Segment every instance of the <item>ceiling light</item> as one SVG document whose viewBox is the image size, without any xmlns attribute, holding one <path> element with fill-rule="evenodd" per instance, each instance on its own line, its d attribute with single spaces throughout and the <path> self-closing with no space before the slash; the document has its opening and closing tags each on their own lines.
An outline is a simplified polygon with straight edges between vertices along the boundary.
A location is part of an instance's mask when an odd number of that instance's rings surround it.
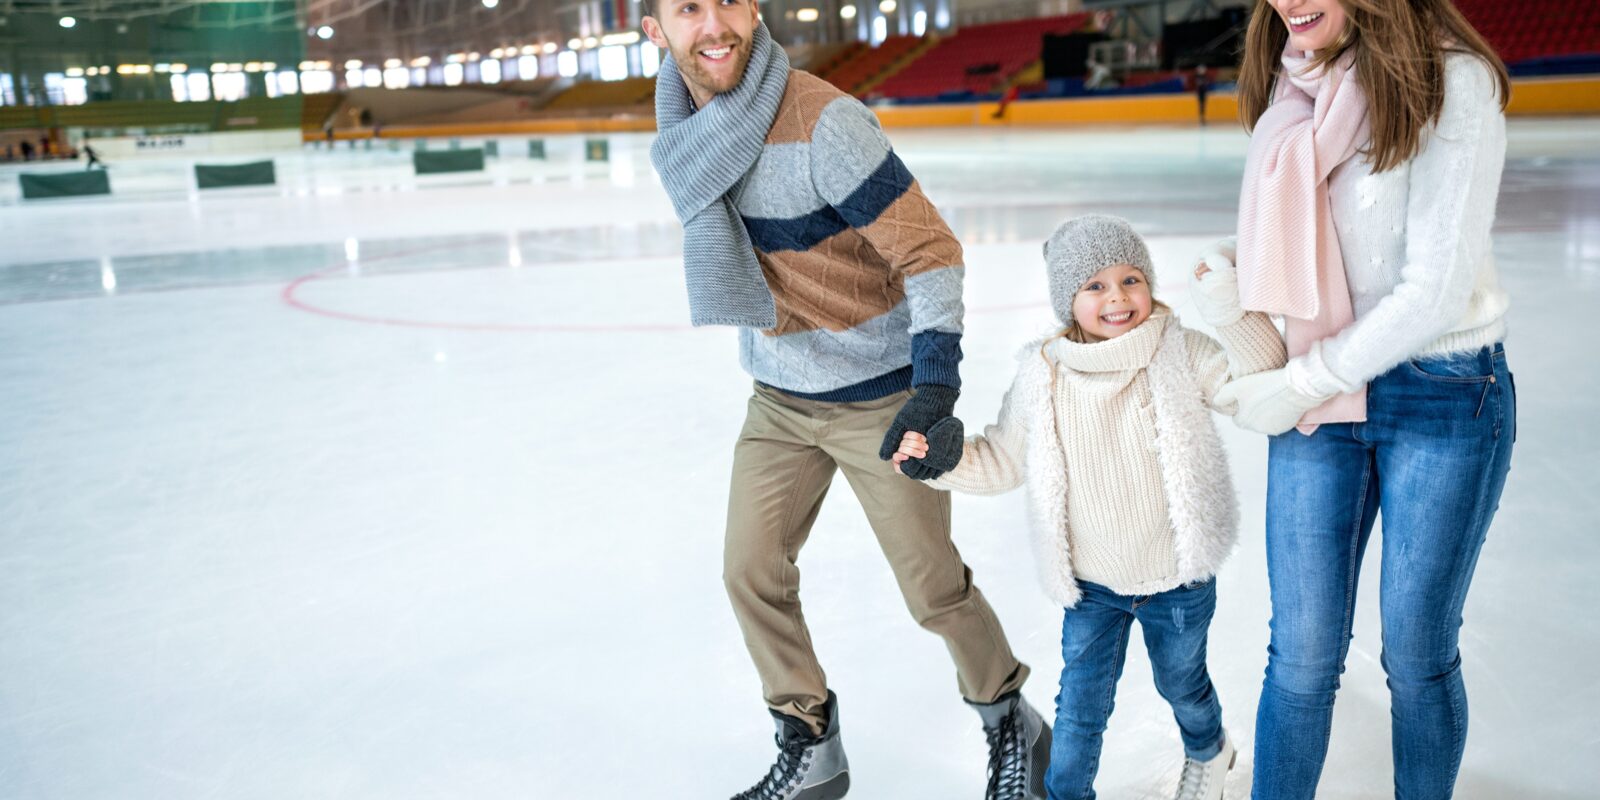
<svg viewBox="0 0 1600 800">
<path fill-rule="evenodd" d="M 883 0 L 879 5 L 880 11 L 885 14 L 891 14 L 898 8 L 896 0 Z"/>
<path fill-rule="evenodd" d="M 847 20 L 854 19 L 857 15 L 857 8 L 853 5 L 845 5 L 840 8 L 839 13 L 840 17 Z"/>
<path fill-rule="evenodd" d="M 73 28 L 76 24 L 76 19 L 69 16 L 64 16 L 59 19 L 60 28 Z"/>
<path fill-rule="evenodd" d="M 318 38 L 325 40 L 333 39 L 334 33 L 334 29 L 330 26 L 324 25 L 316 28 L 316 34 Z"/>
<path fill-rule="evenodd" d="M 802 8 L 797 11 L 796 18 L 802 22 L 815 22 L 819 17 L 819 13 L 817 9 L 813 8 Z"/>
</svg>

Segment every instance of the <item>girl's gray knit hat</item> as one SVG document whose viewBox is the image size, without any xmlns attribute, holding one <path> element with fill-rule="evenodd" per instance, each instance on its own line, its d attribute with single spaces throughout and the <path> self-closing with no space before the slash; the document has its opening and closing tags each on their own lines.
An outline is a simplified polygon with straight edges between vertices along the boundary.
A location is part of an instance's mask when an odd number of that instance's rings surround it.
<svg viewBox="0 0 1600 800">
<path fill-rule="evenodd" d="M 1052 305 L 1059 320 L 1066 325 L 1073 323 L 1072 310 L 1074 296 L 1090 278 L 1101 270 L 1119 264 L 1127 264 L 1140 270 L 1153 292 L 1155 284 L 1150 255 L 1146 244 L 1125 219 L 1107 215 L 1085 215 L 1065 221 L 1054 231 L 1043 247 L 1049 282 Z"/>
</svg>

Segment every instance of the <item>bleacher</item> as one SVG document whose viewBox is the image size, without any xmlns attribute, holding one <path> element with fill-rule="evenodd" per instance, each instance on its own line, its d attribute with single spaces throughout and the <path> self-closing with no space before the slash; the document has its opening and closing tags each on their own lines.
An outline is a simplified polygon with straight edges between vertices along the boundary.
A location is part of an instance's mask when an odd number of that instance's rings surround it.
<svg viewBox="0 0 1600 800">
<path fill-rule="evenodd" d="M 580 82 L 558 95 L 546 106 L 544 110 L 577 110 L 614 108 L 646 105 L 653 99 L 655 90 L 655 78 L 632 78 L 618 81 L 586 81 Z"/>
<path fill-rule="evenodd" d="M 1493 45 L 1503 60 L 1509 64 L 1528 60 L 1600 54 L 1600 3 L 1562 0 L 1458 0 L 1456 5 L 1477 30 Z"/>
<path fill-rule="evenodd" d="M 343 102 L 345 95 L 341 93 L 320 93 L 301 96 L 300 126 L 304 132 L 320 132 L 324 124 Z"/>
<path fill-rule="evenodd" d="M 830 70 L 822 77 L 843 91 L 855 94 L 864 86 L 907 56 L 924 43 L 922 36 L 888 37 L 881 45 L 875 48 L 863 48 L 856 51 L 836 67 Z"/>
<path fill-rule="evenodd" d="M 1076 32 L 1089 20 L 1090 14 L 1079 14 L 963 27 L 951 36 L 944 38 L 906 67 L 877 86 L 874 93 L 891 98 L 935 97 L 958 92 L 985 95 L 997 90 L 1028 65 L 1040 58 L 1043 38 L 1046 34 L 1064 34 Z"/>
</svg>

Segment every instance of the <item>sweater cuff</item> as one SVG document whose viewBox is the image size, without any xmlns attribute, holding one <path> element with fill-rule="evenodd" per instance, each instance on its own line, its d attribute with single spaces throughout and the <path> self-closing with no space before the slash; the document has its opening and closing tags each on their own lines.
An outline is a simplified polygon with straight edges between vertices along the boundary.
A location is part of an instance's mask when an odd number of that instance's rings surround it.
<svg viewBox="0 0 1600 800">
<path fill-rule="evenodd" d="M 1323 356 L 1322 342 L 1315 342 L 1307 353 L 1289 360 L 1287 367 L 1290 383 L 1297 391 L 1309 397 L 1331 398 L 1336 395 L 1353 392 L 1361 387 L 1350 385 L 1338 378 L 1327 366 Z"/>
<path fill-rule="evenodd" d="M 961 334 L 929 330 L 916 333 L 912 336 L 912 385 L 917 386 L 931 384 L 946 386 L 955 389 L 960 389 L 959 363 L 962 359 Z"/>
</svg>

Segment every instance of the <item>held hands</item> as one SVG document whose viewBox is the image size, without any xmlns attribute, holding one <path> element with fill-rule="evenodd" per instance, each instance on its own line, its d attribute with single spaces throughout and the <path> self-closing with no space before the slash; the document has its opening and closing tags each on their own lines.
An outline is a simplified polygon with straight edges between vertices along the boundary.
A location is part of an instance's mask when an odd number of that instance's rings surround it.
<svg viewBox="0 0 1600 800">
<path fill-rule="evenodd" d="M 1215 395 L 1214 404 L 1220 408 L 1227 408 L 1236 404 L 1238 409 L 1234 416 L 1236 424 L 1245 429 L 1273 436 L 1284 433 L 1295 427 L 1303 416 L 1330 398 L 1311 396 L 1296 387 L 1290 377 L 1290 367 L 1240 377 L 1226 384 Z"/>
<path fill-rule="evenodd" d="M 897 471 L 915 480 L 933 480 L 956 466 L 961 457 L 964 434 L 962 423 L 952 415 L 959 390 L 941 385 L 928 384 L 917 387 L 915 395 L 902 407 L 887 431 L 880 449 L 880 459 L 888 461 L 893 460 Z M 920 456 L 895 459 L 909 433 L 921 434 L 926 447 Z"/>
<path fill-rule="evenodd" d="M 1235 240 L 1231 237 L 1219 241 L 1203 252 L 1194 272 L 1191 288 L 1201 315 L 1204 320 L 1216 328 L 1237 323 L 1245 315 L 1240 303 L 1238 280 L 1234 262 L 1236 255 Z"/>
<path fill-rule="evenodd" d="M 956 466 L 959 462 L 962 451 L 964 438 L 963 424 L 956 417 L 949 417 L 932 426 L 927 436 L 916 432 L 908 432 L 904 435 L 899 448 L 892 456 L 893 466 L 896 472 L 918 480 L 933 480 Z M 954 459 L 948 462 L 948 467 L 933 470 L 929 456 L 930 450 L 954 454 Z"/>
</svg>

